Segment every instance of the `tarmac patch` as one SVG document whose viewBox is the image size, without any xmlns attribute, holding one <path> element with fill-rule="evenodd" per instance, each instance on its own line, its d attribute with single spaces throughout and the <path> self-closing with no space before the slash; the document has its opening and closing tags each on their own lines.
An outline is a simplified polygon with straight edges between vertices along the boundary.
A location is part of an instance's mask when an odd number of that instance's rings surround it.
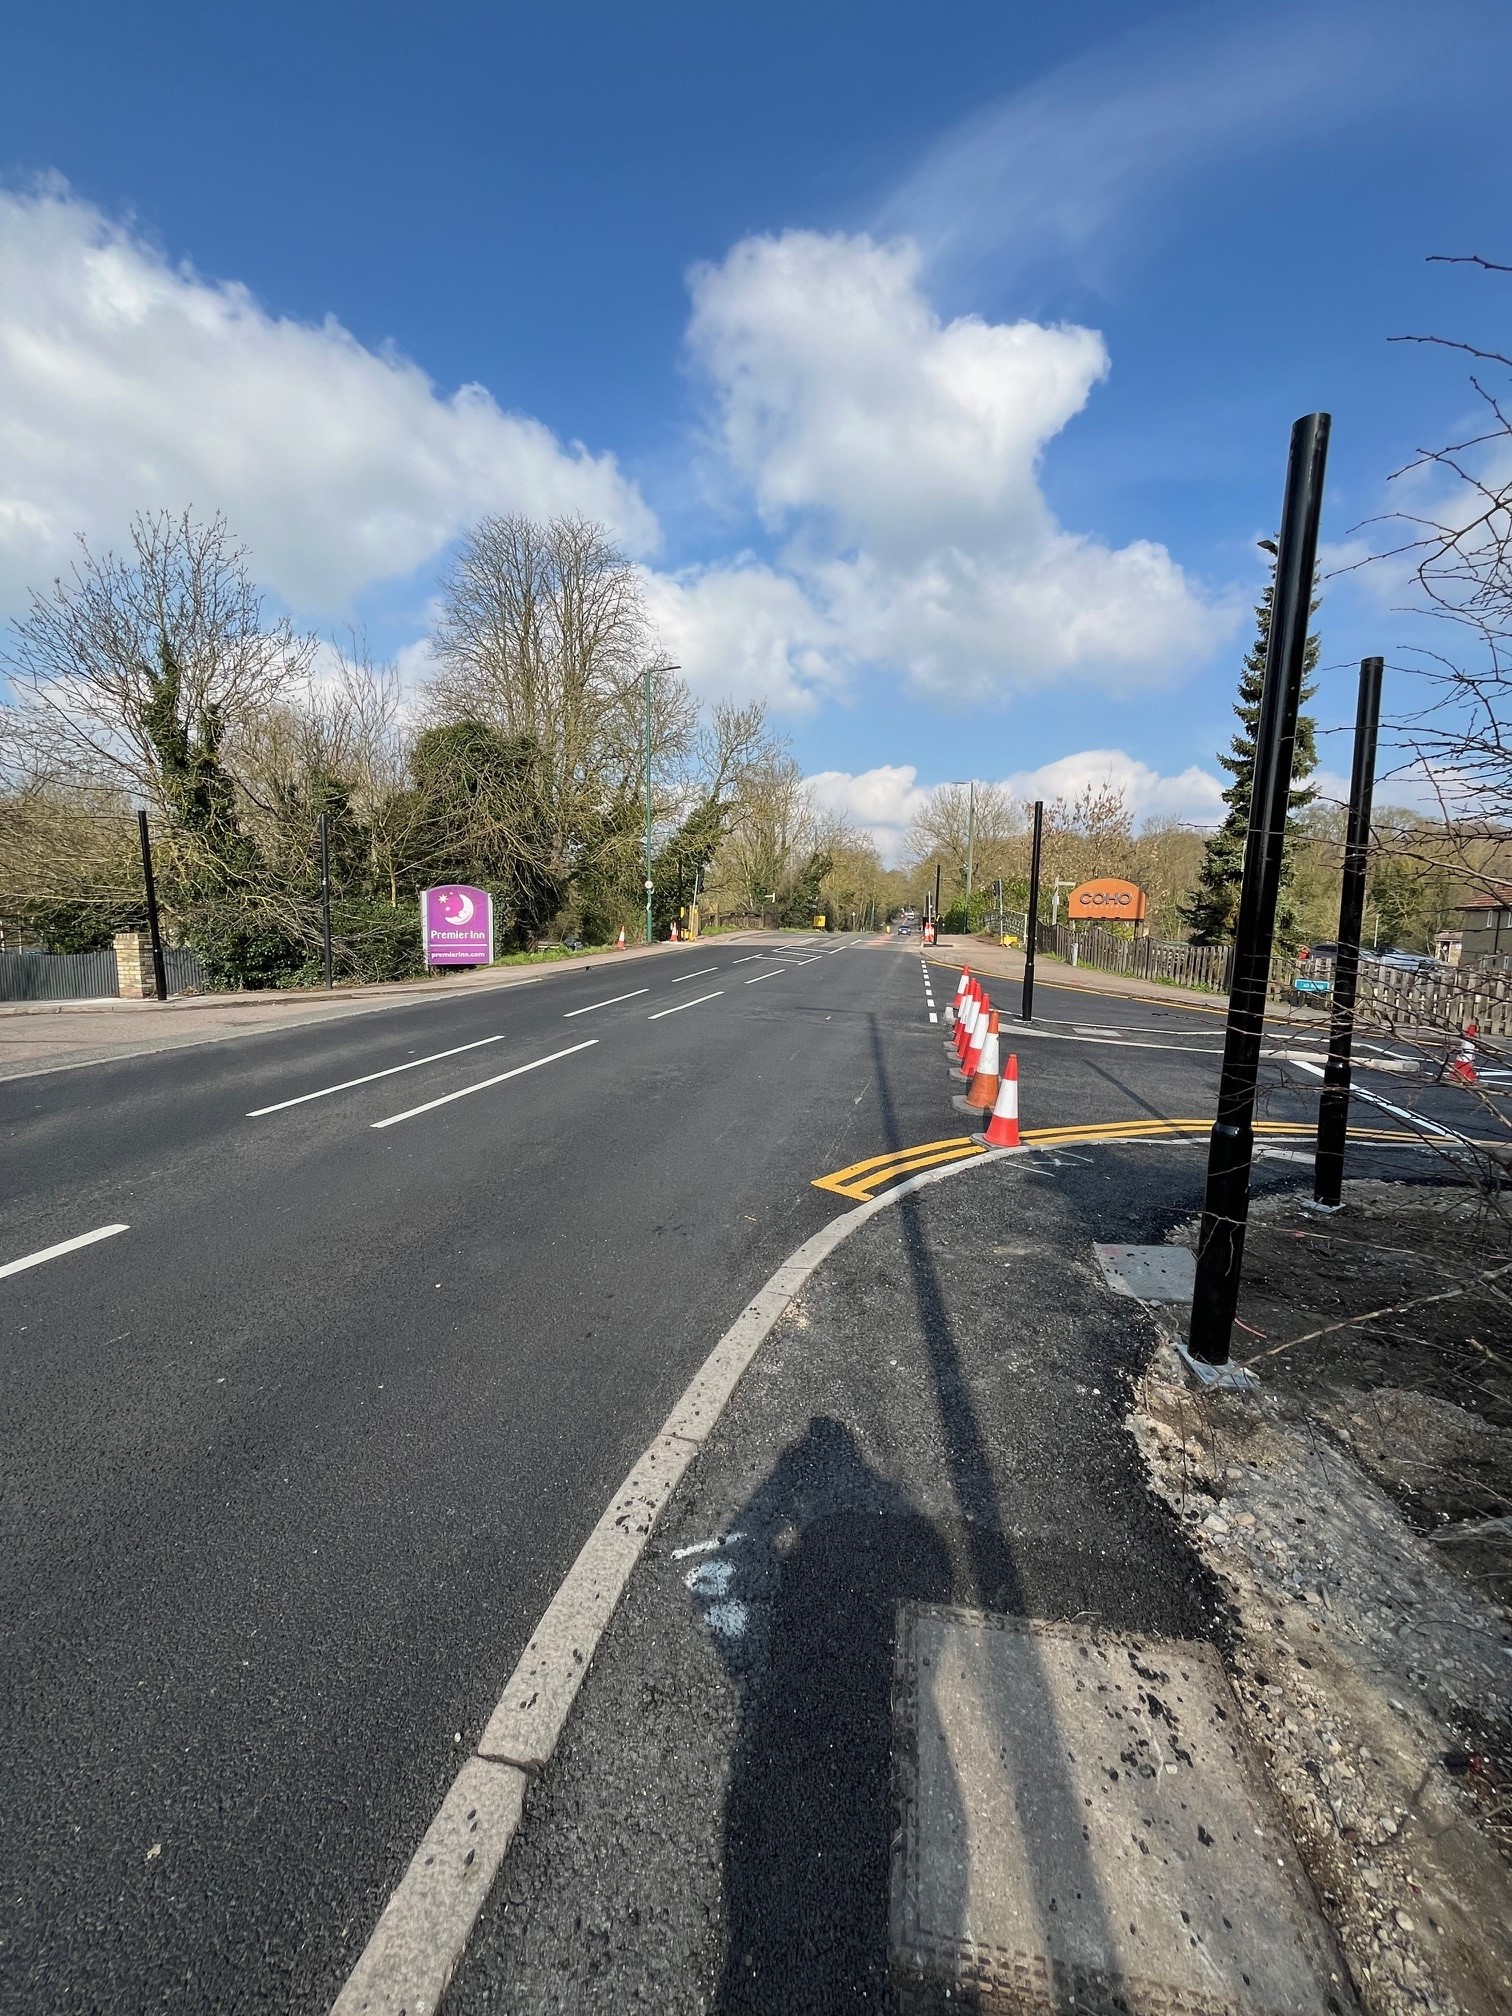
<svg viewBox="0 0 1512 2016">
<path fill-rule="evenodd" d="M 1108 1286 L 1115 1292 L 1148 1303 L 1189 1303 L 1193 1296 L 1195 1280 L 1195 1254 L 1183 1246 L 1156 1245 L 1094 1244 L 1093 1250 Z"/>
</svg>

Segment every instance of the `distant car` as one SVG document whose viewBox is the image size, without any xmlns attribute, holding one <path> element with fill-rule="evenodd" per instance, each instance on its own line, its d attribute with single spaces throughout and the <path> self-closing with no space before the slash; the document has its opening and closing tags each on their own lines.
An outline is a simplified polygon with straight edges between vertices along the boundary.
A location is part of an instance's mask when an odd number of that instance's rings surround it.
<svg viewBox="0 0 1512 2016">
<path fill-rule="evenodd" d="M 1375 963 L 1386 969 L 1433 976 L 1443 970 L 1436 959 L 1428 955 L 1391 951 L 1379 955 Z"/>
</svg>

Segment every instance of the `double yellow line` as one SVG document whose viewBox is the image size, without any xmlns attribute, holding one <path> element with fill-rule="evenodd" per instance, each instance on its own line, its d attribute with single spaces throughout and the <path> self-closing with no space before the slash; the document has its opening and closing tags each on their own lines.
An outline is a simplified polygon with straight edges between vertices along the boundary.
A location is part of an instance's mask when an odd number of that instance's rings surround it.
<svg viewBox="0 0 1512 2016">
<path fill-rule="evenodd" d="M 931 1168 L 978 1157 L 986 1150 L 970 1136 L 959 1136 L 879 1155 L 813 1180 L 813 1186 L 856 1201 L 869 1201 L 889 1184 Z M 1205 1138 L 1212 1128 L 1212 1118 L 1099 1122 L 1023 1131 L 1023 1145 L 1034 1148 L 1111 1143 L 1140 1140 Z M 1316 1123 L 1257 1120 L 1254 1124 L 1255 1135 L 1308 1142 L 1316 1138 Z M 1350 1139 L 1372 1141 L 1420 1141 L 1422 1137 L 1409 1129 L 1350 1127 Z"/>
<path fill-rule="evenodd" d="M 979 1156 L 985 1151 L 968 1136 L 960 1136 L 876 1156 L 814 1180 L 813 1186 L 858 1201 L 869 1201 L 876 1192 L 889 1183 L 932 1167 Z"/>
</svg>

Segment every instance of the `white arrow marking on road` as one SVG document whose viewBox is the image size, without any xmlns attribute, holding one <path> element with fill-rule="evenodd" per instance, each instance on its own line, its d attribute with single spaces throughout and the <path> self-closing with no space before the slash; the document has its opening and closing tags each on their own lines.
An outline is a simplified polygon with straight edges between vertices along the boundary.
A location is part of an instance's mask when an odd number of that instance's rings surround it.
<svg viewBox="0 0 1512 2016">
<path fill-rule="evenodd" d="M 262 1109 L 253 1109 L 245 1117 L 260 1117 L 371 1082 L 503 1040 L 503 1035 L 499 1034 L 398 1065 L 361 1077 L 299 1096 Z"/>
<path fill-rule="evenodd" d="M 638 997 L 650 991 L 648 986 L 614 997 L 610 997 L 572 1011 L 565 1011 L 564 1019 L 569 1019 L 608 1005 L 614 1005 L 625 1000 Z"/>
<path fill-rule="evenodd" d="M 531 1062 L 385 1119 L 370 1124 L 373 1129 L 382 1129 L 436 1109 L 447 1104 L 569 1056 L 596 1045 L 599 1039 L 588 1039 L 583 1042 Z"/>
<path fill-rule="evenodd" d="M 648 1020 L 661 1019 L 666 1016 L 716 998 L 720 998 L 724 990 L 716 990 L 704 996 L 696 997 L 649 1015 Z"/>
<path fill-rule="evenodd" d="M 68 1253 L 129 1230 L 127 1224 L 111 1224 L 72 1238 L 0 1266 L 0 1278 L 16 1274 Z"/>
</svg>

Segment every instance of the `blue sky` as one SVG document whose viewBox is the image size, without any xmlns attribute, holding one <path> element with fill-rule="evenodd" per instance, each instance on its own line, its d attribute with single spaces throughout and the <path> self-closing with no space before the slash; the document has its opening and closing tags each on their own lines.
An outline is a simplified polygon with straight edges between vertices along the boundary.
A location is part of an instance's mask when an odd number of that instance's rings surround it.
<svg viewBox="0 0 1512 2016">
<path fill-rule="evenodd" d="M 0 109 L 0 614 L 63 564 L 76 530 L 108 543 L 136 506 L 225 510 L 277 598 L 323 629 L 356 620 L 418 676 L 430 594 L 451 540 L 481 510 L 578 508 L 608 519 L 645 567 L 652 610 L 702 694 L 764 692 L 826 797 L 893 838 L 922 787 L 971 774 L 1052 789 L 1104 773 L 1128 783 L 1136 808 L 1206 818 L 1260 566 L 1253 542 L 1275 524 L 1289 422 L 1318 405 L 1336 418 L 1325 537 L 1345 553 L 1415 447 L 1450 437 L 1470 410 L 1463 366 L 1388 338 L 1425 329 L 1487 340 L 1506 319 L 1505 283 L 1425 262 L 1436 251 L 1511 257 L 1499 139 L 1512 16 L 1498 5 L 1094 6 L 768 4 L 759 7 L 73 7 L 10 22 Z M 1410 635 L 1389 581 L 1366 575 L 1334 584 L 1324 611 L 1323 728 L 1352 719 L 1353 661 Z M 1338 736 L 1324 738 L 1324 767 L 1348 769 Z"/>
</svg>

